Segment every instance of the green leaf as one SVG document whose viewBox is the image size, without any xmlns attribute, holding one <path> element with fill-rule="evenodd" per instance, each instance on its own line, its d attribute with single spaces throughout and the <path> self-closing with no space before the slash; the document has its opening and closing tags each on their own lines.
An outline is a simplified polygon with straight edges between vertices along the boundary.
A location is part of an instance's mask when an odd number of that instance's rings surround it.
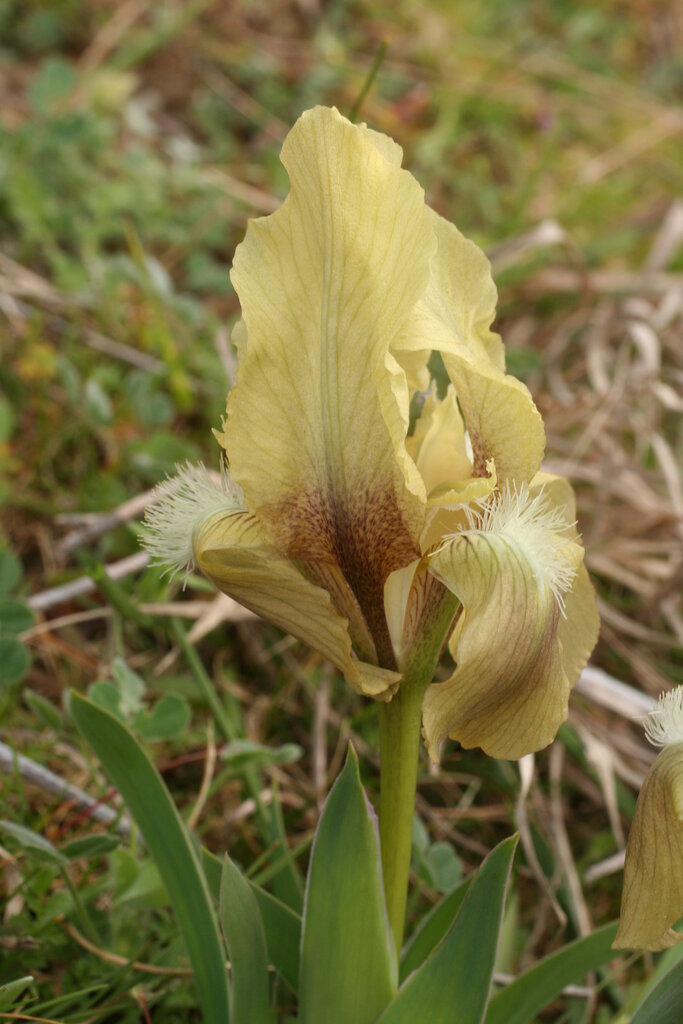
<svg viewBox="0 0 683 1024">
<path fill-rule="evenodd" d="M 0 1011 L 5 1011 L 10 1010 L 17 1006 L 21 996 L 25 995 L 25 991 L 34 981 L 33 976 L 25 976 L 0 985 Z"/>
<path fill-rule="evenodd" d="M 0 685 L 12 685 L 24 678 L 30 667 L 31 661 L 29 653 L 23 643 L 12 637 L 0 637 Z"/>
<path fill-rule="evenodd" d="M 420 862 L 420 874 L 425 874 L 427 883 L 434 889 L 441 893 L 451 892 L 461 880 L 462 872 L 462 864 L 450 843 L 444 842 L 438 842 L 431 845 L 424 853 Z"/>
<path fill-rule="evenodd" d="M 60 852 L 71 861 L 79 859 L 90 858 L 104 855 L 112 852 L 120 846 L 120 841 L 117 836 L 104 833 L 100 833 L 74 839 L 60 847 Z"/>
<path fill-rule="evenodd" d="M 34 616 L 32 610 L 22 602 L 3 598 L 0 602 L 0 636 L 15 636 L 30 628 L 34 622 Z"/>
<path fill-rule="evenodd" d="M 510 871 L 517 842 L 516 836 L 502 842 L 487 857 L 470 887 L 461 909 L 450 931 L 429 959 L 405 981 L 395 999 L 380 1017 L 377 1024 L 410 1024 L 424 1018 L 424 1009 L 429 1007 L 429 1024 L 451 1024 L 455 1018 L 459 1024 L 479 1024 L 483 1021 L 491 986 Z"/>
<path fill-rule="evenodd" d="M 30 709 L 44 724 L 56 731 L 61 731 L 64 727 L 62 716 L 58 708 L 50 701 L 33 691 L 26 689 L 23 693 L 23 698 Z"/>
<path fill-rule="evenodd" d="M 169 906 L 169 898 L 154 860 L 148 859 L 140 863 L 126 850 L 121 848 L 112 854 L 113 865 L 116 871 L 117 883 L 116 905 L 138 905 L 147 909 L 153 907 L 160 908 Z M 131 860 L 136 869 L 131 879 Z"/>
<path fill-rule="evenodd" d="M 631 1020 L 631 1024 L 680 1024 L 681 1016 L 681 1007 L 683 1007 L 683 959 L 672 967 L 638 1007 Z"/>
<path fill-rule="evenodd" d="M 446 896 L 424 917 L 406 945 L 401 962 L 400 975 L 401 983 L 411 973 L 419 967 L 448 932 L 464 900 L 472 878 L 468 878 Z"/>
<path fill-rule="evenodd" d="M 223 948 L 208 889 L 191 840 L 164 783 L 143 749 L 120 721 L 84 697 L 71 692 L 70 712 L 79 730 L 93 748 L 141 831 L 148 849 L 156 864 L 177 917 L 189 954 L 205 1020 L 209 1024 L 225 1024 L 229 1019 L 228 991 Z"/>
<path fill-rule="evenodd" d="M 225 746 L 221 752 L 221 758 L 236 770 L 243 770 L 245 766 L 252 765 L 259 768 L 275 764 L 280 765 L 293 763 L 300 759 L 303 753 L 302 749 L 299 745 L 292 743 L 287 743 L 275 748 L 244 739 L 232 741 Z"/>
<path fill-rule="evenodd" d="M 230 957 L 232 984 L 232 1020 L 236 1022 L 244 1021 L 250 1024 L 270 1024 L 273 1018 L 269 1003 L 268 962 L 263 922 L 256 898 L 247 880 L 226 854 L 223 866 L 220 894 L 220 918 Z"/>
<path fill-rule="evenodd" d="M 276 896 L 284 903 L 298 914 L 302 914 L 304 888 L 303 879 L 297 863 L 290 849 L 285 830 L 280 801 L 275 788 L 270 808 L 270 821 L 269 838 L 274 847 L 276 860 L 281 860 L 281 866 L 270 877 L 270 883 Z"/>
<path fill-rule="evenodd" d="M 31 105 L 36 112 L 47 113 L 53 105 L 66 98 L 76 83 L 76 77 L 75 72 L 71 64 L 61 57 L 50 57 L 43 62 L 38 73 L 34 78 L 28 91 Z"/>
<path fill-rule="evenodd" d="M 538 1013 L 560 993 L 565 986 L 579 982 L 585 974 L 614 958 L 615 954 L 611 947 L 617 928 L 617 923 L 611 923 L 595 931 L 590 935 L 572 942 L 545 958 L 515 979 L 512 983 L 492 998 L 486 1018 L 486 1024 L 529 1024 L 536 1019 Z"/>
<path fill-rule="evenodd" d="M 8 548 L 0 548 L 0 594 L 8 594 L 15 588 L 22 579 L 23 571 L 22 565 L 19 559 Z"/>
<path fill-rule="evenodd" d="M 120 693 L 114 683 L 107 681 L 97 681 L 90 686 L 88 690 L 88 695 L 91 701 L 101 708 L 113 715 L 121 721 L 125 721 L 120 705 L 121 701 Z"/>
<path fill-rule="evenodd" d="M 323 809 L 313 846 L 308 875 L 304 910 L 299 989 L 299 1024 L 371 1024 L 390 1000 L 396 989 L 396 962 L 386 913 L 379 855 L 379 843 L 374 816 L 360 781 L 357 757 L 350 745 L 345 767 L 336 781 Z"/>
<path fill-rule="evenodd" d="M 187 727 L 190 721 L 191 713 L 189 705 L 183 697 L 175 694 L 165 694 L 150 710 L 142 709 L 136 716 L 133 722 L 133 728 L 143 739 L 152 740 L 171 739 L 180 735 Z"/>
<path fill-rule="evenodd" d="M 122 713 L 127 717 L 134 715 L 143 707 L 142 698 L 146 688 L 144 681 L 136 672 L 129 667 L 123 658 L 117 656 L 112 663 L 112 674 L 117 685 L 121 697 L 120 704 Z"/>
<path fill-rule="evenodd" d="M 43 858 L 48 860 L 54 864 L 60 866 L 67 863 L 67 859 L 52 843 L 39 833 L 16 823 L 2 819 L 0 823 L 0 830 L 15 839 L 23 850 L 32 853 L 38 853 Z"/>
<path fill-rule="evenodd" d="M 281 976 L 295 994 L 298 988 L 299 965 L 300 961 L 301 917 L 281 901 L 252 881 L 248 880 L 257 901 L 264 924 L 269 962 Z M 221 877 L 221 860 L 205 848 L 201 849 L 202 866 L 210 889 L 218 901 Z"/>
<path fill-rule="evenodd" d="M 250 881 L 250 885 L 255 895 L 264 924 L 269 961 L 275 968 L 296 995 L 298 989 L 298 982 L 300 966 L 300 952 L 302 921 L 301 917 L 274 896 Z"/>
</svg>

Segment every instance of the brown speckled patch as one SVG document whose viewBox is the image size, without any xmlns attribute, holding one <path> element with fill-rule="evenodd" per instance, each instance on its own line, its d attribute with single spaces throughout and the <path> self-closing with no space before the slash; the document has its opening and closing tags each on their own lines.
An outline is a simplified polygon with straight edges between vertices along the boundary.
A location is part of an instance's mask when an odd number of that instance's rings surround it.
<svg viewBox="0 0 683 1024">
<path fill-rule="evenodd" d="M 474 431 L 470 431 L 469 434 L 473 452 L 473 470 L 472 475 L 476 478 L 489 478 L 489 473 L 486 465 L 487 459 L 487 452 L 485 443 L 480 434 Z"/>
<path fill-rule="evenodd" d="M 393 486 L 379 483 L 375 486 L 356 490 L 350 498 L 319 490 L 305 492 L 274 508 L 259 510 L 259 514 L 268 520 L 290 557 L 307 562 L 333 563 L 339 566 L 357 601 L 374 642 L 379 665 L 392 669 L 396 667 L 384 611 L 384 582 L 391 572 L 406 565 L 420 553 L 417 544 L 410 533 L 399 506 Z"/>
</svg>

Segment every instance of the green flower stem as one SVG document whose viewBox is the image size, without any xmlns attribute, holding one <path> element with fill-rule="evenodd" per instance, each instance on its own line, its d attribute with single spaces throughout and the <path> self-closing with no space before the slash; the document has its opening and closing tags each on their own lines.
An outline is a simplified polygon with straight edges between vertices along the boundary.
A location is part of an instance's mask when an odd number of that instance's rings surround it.
<svg viewBox="0 0 683 1024">
<path fill-rule="evenodd" d="M 457 598 L 434 580 L 430 586 L 428 596 L 422 610 L 422 618 L 415 631 L 415 641 L 409 656 L 398 691 L 390 702 L 378 705 L 380 732 L 380 841 L 387 911 L 399 960 L 402 947 L 412 847 L 412 831 L 417 783 L 422 701 L 427 687 L 433 679 L 441 651 L 453 624 L 459 605 Z"/>
<path fill-rule="evenodd" d="M 380 835 L 382 862 L 387 910 L 397 952 L 399 958 L 402 945 L 412 847 L 412 830 L 417 780 L 422 698 L 430 679 L 417 675 L 404 678 L 398 691 L 390 702 L 379 705 L 381 771 L 380 776 Z"/>
</svg>

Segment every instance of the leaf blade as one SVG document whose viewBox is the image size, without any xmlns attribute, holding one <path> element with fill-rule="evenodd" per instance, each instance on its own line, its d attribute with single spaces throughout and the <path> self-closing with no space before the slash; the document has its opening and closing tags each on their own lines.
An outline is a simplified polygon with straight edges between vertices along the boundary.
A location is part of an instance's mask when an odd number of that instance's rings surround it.
<svg viewBox="0 0 683 1024">
<path fill-rule="evenodd" d="M 565 986 L 577 982 L 589 971 L 597 968 L 615 956 L 611 946 L 617 931 L 617 923 L 612 923 L 594 931 L 591 935 L 578 939 L 542 960 L 517 978 L 508 986 L 492 998 L 486 1018 L 486 1024 L 528 1024 L 535 1019 L 537 1014 L 560 993 Z"/>
<path fill-rule="evenodd" d="M 128 730 L 118 719 L 82 696 L 71 693 L 70 712 L 79 730 L 94 750 L 138 825 L 163 881 L 183 934 L 195 975 L 195 980 L 207 1024 L 225 1024 L 229 1019 L 228 989 L 222 945 L 207 886 L 196 855 L 184 825 L 159 774 L 145 752 Z"/>
<path fill-rule="evenodd" d="M 350 746 L 346 762 L 327 799 L 316 834 L 310 863 L 305 897 L 299 987 L 299 1024 L 349 1024 L 371 1024 L 394 995 L 396 984 L 396 963 L 386 913 L 379 855 L 379 841 L 375 824 L 360 780 L 356 755 Z"/>
<path fill-rule="evenodd" d="M 223 865 L 220 894 L 220 918 L 230 957 L 232 981 L 232 1021 L 248 1021 L 252 1024 L 271 1024 L 272 1018 L 269 1002 L 268 960 L 263 922 L 256 898 L 247 881 L 226 854 Z"/>
<path fill-rule="evenodd" d="M 679 1024 L 681 1017 L 681 1008 L 683 1004 L 683 960 L 679 960 L 663 977 L 657 985 L 647 995 L 637 1008 L 632 1018 L 631 1024 Z"/>
<path fill-rule="evenodd" d="M 378 1024 L 413 1024 L 429 1006 L 429 1024 L 452 1024 L 455 1007 L 458 1024 L 479 1024 L 483 1020 L 490 991 L 508 883 L 517 840 L 515 836 L 499 844 L 488 856 L 471 885 L 461 908 L 450 930 L 430 958 L 406 980 L 395 999 L 378 1020 Z"/>
</svg>

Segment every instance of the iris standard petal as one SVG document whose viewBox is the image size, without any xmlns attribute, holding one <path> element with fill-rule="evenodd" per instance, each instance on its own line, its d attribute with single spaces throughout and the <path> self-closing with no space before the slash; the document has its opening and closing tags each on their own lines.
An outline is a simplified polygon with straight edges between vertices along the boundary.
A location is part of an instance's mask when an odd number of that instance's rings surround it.
<svg viewBox="0 0 683 1024">
<path fill-rule="evenodd" d="M 383 583 L 390 572 L 415 558 L 424 515 L 424 486 L 405 450 L 405 414 L 399 406 L 406 379 L 396 360 L 389 366 L 389 345 L 425 287 L 436 242 L 419 184 L 398 165 L 401 149 L 379 134 L 352 124 L 333 109 L 317 107 L 301 116 L 284 143 L 281 159 L 289 174 L 291 191 L 280 209 L 271 216 L 250 222 L 244 242 L 237 248 L 232 275 L 248 334 L 236 385 L 230 393 L 223 438 L 233 475 L 243 489 L 247 506 L 265 523 L 284 553 L 307 562 L 337 563 L 353 591 L 374 635 L 387 629 L 380 621 Z"/>
<path fill-rule="evenodd" d="M 566 592 L 570 591 L 583 557 L 582 548 L 568 532 L 565 516 L 540 494 L 531 498 L 526 484 L 515 490 L 509 487 L 489 502 L 480 515 L 472 517 L 471 527 L 456 534 L 430 557 L 430 569 L 458 598 L 463 606 L 449 646 L 458 667 L 446 682 L 429 686 L 423 705 L 424 736 L 431 756 L 437 760 L 440 742 L 449 735 L 466 747 L 480 746 L 490 756 L 515 759 L 550 744 L 566 715 L 570 685 L 564 665 L 559 634 Z"/>
<path fill-rule="evenodd" d="M 455 484 L 469 479 L 472 475 L 472 463 L 467 453 L 464 425 L 453 388 L 449 387 L 446 395 L 441 401 L 433 393 L 427 396 L 411 438 L 407 442 L 408 451 L 423 479 L 429 500 L 435 491 L 449 489 Z"/>
<path fill-rule="evenodd" d="M 496 292 L 485 255 L 450 223 L 430 210 L 430 218 L 438 243 L 429 284 L 394 344 L 396 351 L 422 349 L 427 337 L 433 349 L 440 351 L 463 414 L 473 451 L 474 476 L 485 476 L 487 460 L 494 460 L 499 483 L 507 480 L 530 481 L 539 468 L 545 448 L 545 435 L 542 420 L 525 385 L 504 372 L 504 350 L 500 337 L 489 328 L 495 316 Z"/>
</svg>

